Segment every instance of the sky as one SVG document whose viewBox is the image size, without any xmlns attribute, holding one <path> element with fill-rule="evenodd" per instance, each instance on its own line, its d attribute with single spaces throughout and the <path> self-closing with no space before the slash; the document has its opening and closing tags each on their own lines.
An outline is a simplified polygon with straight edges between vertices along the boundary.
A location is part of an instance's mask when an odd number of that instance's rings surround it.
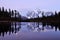
<svg viewBox="0 0 60 40">
<path fill-rule="evenodd" d="M 26 15 L 25 11 L 26 13 L 26 10 L 31 10 L 40 9 L 44 11 L 59 11 L 60 9 L 60 0 L 0 0 L 0 7 L 5 7 L 3 8 L 9 9 L 9 8 L 14 10 L 18 10 L 19 12 L 22 11 L 24 11 L 20 14 L 25 15 Z"/>
</svg>

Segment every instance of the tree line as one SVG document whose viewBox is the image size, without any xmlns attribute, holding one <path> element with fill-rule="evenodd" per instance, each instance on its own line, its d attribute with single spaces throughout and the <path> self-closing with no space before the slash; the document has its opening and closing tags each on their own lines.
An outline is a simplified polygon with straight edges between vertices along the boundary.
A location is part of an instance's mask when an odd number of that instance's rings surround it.
<svg viewBox="0 0 60 40">
<path fill-rule="evenodd" d="M 1 20 L 6 19 L 12 20 L 11 19 L 11 18 L 15 20 L 15 19 L 20 17 L 21 16 L 17 10 L 12 10 L 10 9 L 8 10 L 3 7 L 0 7 L 0 19 L 3 19 Z"/>
</svg>

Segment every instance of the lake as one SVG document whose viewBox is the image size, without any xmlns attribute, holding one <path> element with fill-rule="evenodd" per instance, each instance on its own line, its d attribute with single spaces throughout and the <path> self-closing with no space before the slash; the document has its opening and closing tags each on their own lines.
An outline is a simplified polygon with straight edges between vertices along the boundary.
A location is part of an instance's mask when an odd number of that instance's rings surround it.
<svg viewBox="0 0 60 40">
<path fill-rule="evenodd" d="M 60 26 L 59 25 L 55 25 L 51 23 L 51 24 L 39 22 L 0 22 L 0 40 L 60 40 Z"/>
</svg>

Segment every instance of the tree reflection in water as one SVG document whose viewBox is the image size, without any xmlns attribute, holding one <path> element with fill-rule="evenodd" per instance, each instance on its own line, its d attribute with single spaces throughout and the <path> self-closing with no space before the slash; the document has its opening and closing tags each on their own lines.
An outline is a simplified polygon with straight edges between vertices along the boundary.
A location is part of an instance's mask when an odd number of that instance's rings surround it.
<svg viewBox="0 0 60 40">
<path fill-rule="evenodd" d="M 7 35 L 8 31 L 10 36 L 11 33 L 17 33 L 21 27 L 19 26 L 14 22 L 0 22 L 0 36 L 1 36 Z"/>
<path fill-rule="evenodd" d="M 22 32 L 26 31 L 31 32 L 41 32 L 54 31 L 59 31 L 60 29 L 60 28 L 59 24 L 46 23 L 36 22 L 0 22 L 0 36 L 3 36 L 9 34 L 10 35 L 14 33 L 17 33 L 18 31 Z"/>
</svg>

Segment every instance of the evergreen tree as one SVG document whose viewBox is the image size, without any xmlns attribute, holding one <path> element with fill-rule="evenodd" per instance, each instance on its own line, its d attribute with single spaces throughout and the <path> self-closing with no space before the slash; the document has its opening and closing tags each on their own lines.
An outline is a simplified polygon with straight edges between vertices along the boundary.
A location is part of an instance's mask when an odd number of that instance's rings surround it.
<svg viewBox="0 0 60 40">
<path fill-rule="evenodd" d="M 2 12 L 4 12 L 4 7 L 2 7 Z"/>
<path fill-rule="evenodd" d="M 12 10 L 11 16 L 14 16 L 14 11 Z"/>
<path fill-rule="evenodd" d="M 57 16 L 57 12 L 55 10 L 55 16 Z"/>
<path fill-rule="evenodd" d="M 44 15 L 44 12 L 42 12 L 42 17 L 46 17 Z"/>
</svg>

